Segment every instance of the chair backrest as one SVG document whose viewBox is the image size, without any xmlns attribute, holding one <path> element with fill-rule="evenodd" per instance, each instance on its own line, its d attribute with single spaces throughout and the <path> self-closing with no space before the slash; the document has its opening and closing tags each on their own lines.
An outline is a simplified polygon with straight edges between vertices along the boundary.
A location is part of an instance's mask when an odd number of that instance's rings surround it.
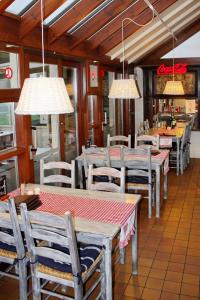
<svg viewBox="0 0 200 300">
<path fill-rule="evenodd" d="M 144 145 L 144 147 L 150 145 L 152 149 L 158 150 L 159 148 L 159 135 L 146 135 L 144 134 L 140 135 L 136 134 L 135 137 L 135 148 L 139 147 L 143 147 Z"/>
<path fill-rule="evenodd" d="M 88 169 L 90 164 L 92 164 L 96 166 L 110 166 L 109 149 L 107 148 L 103 148 L 95 147 L 85 148 L 85 146 L 82 146 L 82 150 L 84 162 L 84 168 L 85 176 L 88 177 Z"/>
<path fill-rule="evenodd" d="M 40 162 L 40 184 L 53 183 L 63 183 L 71 185 L 72 188 L 75 188 L 75 161 L 73 160 L 72 159 L 71 164 L 61 161 L 52 161 L 45 163 L 43 159 L 41 159 Z M 50 170 L 52 171 L 59 170 L 59 172 L 63 170 L 71 172 L 71 177 L 67 175 L 57 174 L 56 174 L 45 176 L 45 170 Z"/>
<path fill-rule="evenodd" d="M 148 131 L 150 128 L 149 121 L 147 118 L 144 122 L 144 127 L 145 131 Z"/>
<path fill-rule="evenodd" d="M 7 194 L 7 186 L 6 179 L 6 175 L 2 175 L 1 177 L 0 175 L 0 197 Z"/>
<path fill-rule="evenodd" d="M 127 143 L 127 145 L 130 149 L 131 147 L 131 135 L 129 134 L 128 136 L 124 136 L 120 135 L 114 136 L 111 137 L 109 133 L 107 136 L 107 147 L 110 147 L 112 143 L 115 143 L 116 145 L 116 141 L 118 145 L 124 145 L 124 143 Z"/>
<path fill-rule="evenodd" d="M 186 144 L 189 143 L 190 143 L 191 133 L 191 128 L 189 123 L 188 122 L 185 126 L 182 138 L 181 139 L 181 144 L 180 146 L 182 150 Z"/>
<path fill-rule="evenodd" d="M 120 171 L 114 168 L 108 167 L 102 167 L 94 168 L 93 165 L 89 165 L 88 178 L 88 189 L 90 190 L 105 191 L 123 193 L 125 192 L 125 169 L 123 166 Z M 95 182 L 95 176 L 107 176 L 108 180 L 107 182 Z M 117 182 L 118 180 L 119 184 L 118 186 Z"/>
<path fill-rule="evenodd" d="M 14 199 L 10 199 L 6 202 L 4 201 L 0 201 L 0 236 L 1 248 L 10 251 L 15 252 L 16 249 L 17 257 L 19 259 L 23 259 L 25 256 L 25 252 L 24 243 L 22 237 L 19 223 L 15 205 Z"/>
<path fill-rule="evenodd" d="M 151 184 L 152 180 L 152 176 L 151 171 L 152 173 L 151 154 L 151 148 L 149 145 L 148 148 L 143 149 L 141 148 L 134 148 L 128 149 L 124 148 L 123 151 L 123 163 L 124 167 L 126 167 L 128 171 L 127 174 L 129 176 L 148 177 L 148 184 Z"/>
<path fill-rule="evenodd" d="M 72 273 L 75 276 L 81 273 L 80 261 L 79 258 L 75 233 L 73 224 L 73 220 L 70 212 L 66 212 L 63 217 L 48 213 L 44 212 L 28 211 L 25 203 L 20 205 L 22 220 L 23 225 L 25 229 L 25 235 L 27 243 L 28 250 L 30 254 L 30 258 L 31 262 L 38 264 L 38 257 L 46 258 L 50 258 L 56 261 L 61 263 L 70 264 L 72 268 Z M 69 254 L 63 252 L 63 247 L 69 249 Z M 45 243 L 37 243 L 37 240 L 47 242 Z M 48 245 L 54 245 L 51 247 Z"/>
</svg>

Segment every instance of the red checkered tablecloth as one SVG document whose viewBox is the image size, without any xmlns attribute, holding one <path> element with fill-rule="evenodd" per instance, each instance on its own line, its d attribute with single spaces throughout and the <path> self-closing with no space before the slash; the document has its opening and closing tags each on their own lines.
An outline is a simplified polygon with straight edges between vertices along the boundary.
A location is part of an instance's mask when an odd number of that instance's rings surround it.
<svg viewBox="0 0 200 300">
<path fill-rule="evenodd" d="M 133 204 L 114 201 L 108 201 L 94 198 L 92 199 L 83 196 L 75 195 L 63 195 L 51 193 L 41 192 L 40 197 L 42 204 L 37 210 L 39 211 L 43 211 L 60 215 L 64 214 L 66 211 L 70 211 L 73 215 L 73 216 L 101 222 L 115 224 L 119 225 L 121 229 L 119 246 L 122 247 L 126 246 L 130 237 L 134 233 L 135 211 L 135 205 Z M 10 196 L 14 196 L 20 193 L 17 190 L 10 193 Z"/>
</svg>

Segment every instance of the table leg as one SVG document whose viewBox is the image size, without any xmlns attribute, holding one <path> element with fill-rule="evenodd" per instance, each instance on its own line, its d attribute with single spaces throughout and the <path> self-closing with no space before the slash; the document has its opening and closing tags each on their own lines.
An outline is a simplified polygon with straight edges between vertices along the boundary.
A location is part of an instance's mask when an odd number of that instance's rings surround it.
<svg viewBox="0 0 200 300">
<path fill-rule="evenodd" d="M 106 300 L 110 300 L 114 299 L 112 297 L 112 240 L 108 239 L 105 239 L 104 243 L 105 249 L 105 264 L 106 288 Z"/>
<path fill-rule="evenodd" d="M 138 236 L 137 219 L 137 206 L 135 209 L 135 232 L 131 239 L 132 258 L 132 273 L 133 275 L 137 275 L 138 273 Z"/>
<path fill-rule="evenodd" d="M 160 166 L 156 166 L 156 218 L 159 218 L 160 216 Z"/>
<path fill-rule="evenodd" d="M 177 166 L 176 164 L 177 173 L 176 171 L 177 177 L 179 175 L 180 161 L 180 143 L 178 137 L 177 139 Z"/>
<path fill-rule="evenodd" d="M 80 161 L 78 161 L 78 173 L 79 179 L 80 189 L 83 189 L 83 175 L 82 166 L 82 162 Z"/>
<path fill-rule="evenodd" d="M 167 172 L 164 176 L 164 199 L 167 199 L 168 194 L 167 196 L 168 189 L 167 184 Z"/>
</svg>

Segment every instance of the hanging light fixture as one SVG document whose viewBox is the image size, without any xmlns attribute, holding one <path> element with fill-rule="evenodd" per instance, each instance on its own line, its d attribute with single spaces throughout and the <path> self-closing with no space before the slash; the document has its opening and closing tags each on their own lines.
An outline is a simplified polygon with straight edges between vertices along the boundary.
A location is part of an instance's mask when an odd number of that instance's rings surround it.
<svg viewBox="0 0 200 300">
<path fill-rule="evenodd" d="M 40 114 L 38 115 L 58 114 L 71 113 L 75 110 L 72 105 L 66 88 L 65 83 L 63 78 L 51 77 L 45 77 L 44 66 L 44 40 L 43 17 L 43 0 L 41 0 L 41 11 L 42 49 L 42 60 L 43 76 L 36 78 L 29 78 L 25 79 L 21 92 L 16 110 L 15 111 L 16 114 L 25 115 L 33 115 Z"/>
<path fill-rule="evenodd" d="M 113 80 L 108 97 L 111 98 L 132 99 L 140 98 L 140 94 L 138 90 L 137 84 L 135 80 L 136 79 L 125 79 L 125 53 L 124 32 L 124 25 L 125 21 L 129 21 L 129 23 L 131 22 L 137 25 L 138 26 L 143 27 L 149 25 L 152 21 L 154 17 L 154 12 L 155 12 L 154 8 L 151 3 L 147 0 L 144 0 L 152 12 L 152 17 L 150 21 L 145 24 L 141 24 L 137 23 L 134 19 L 128 18 L 123 19 L 122 24 L 122 43 L 123 63 L 123 70 L 122 79 L 119 79 Z"/>
<path fill-rule="evenodd" d="M 172 80 L 167 81 L 164 89 L 163 94 L 170 95 L 183 95 L 185 94 L 184 91 L 182 83 L 183 82 L 179 80 L 175 80 L 174 71 L 174 64 L 175 66 L 174 59 L 174 35 L 172 35 L 173 43 L 172 56 Z"/>
</svg>

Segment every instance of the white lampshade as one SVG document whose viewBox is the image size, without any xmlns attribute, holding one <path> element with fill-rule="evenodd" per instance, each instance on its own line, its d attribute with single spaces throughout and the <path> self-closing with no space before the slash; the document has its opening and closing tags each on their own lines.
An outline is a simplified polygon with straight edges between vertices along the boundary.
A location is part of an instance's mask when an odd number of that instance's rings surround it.
<svg viewBox="0 0 200 300">
<path fill-rule="evenodd" d="M 182 95 L 186 94 L 184 92 L 183 86 L 181 81 L 167 81 L 165 88 L 163 92 L 163 94 L 172 95 Z"/>
<path fill-rule="evenodd" d="M 110 91 L 108 97 L 111 98 L 127 99 L 138 98 L 140 97 L 140 95 L 137 88 L 136 83 L 134 79 L 116 79 L 118 80 L 113 80 Z"/>
<path fill-rule="evenodd" d="M 39 115 L 57 114 L 72 113 L 74 110 L 69 97 L 67 91 L 63 78 L 54 78 L 41 77 L 37 78 L 29 78 L 25 79 L 22 89 L 17 107 L 15 111 L 16 114 L 25 115 L 35 115 L 39 114 Z"/>
</svg>

